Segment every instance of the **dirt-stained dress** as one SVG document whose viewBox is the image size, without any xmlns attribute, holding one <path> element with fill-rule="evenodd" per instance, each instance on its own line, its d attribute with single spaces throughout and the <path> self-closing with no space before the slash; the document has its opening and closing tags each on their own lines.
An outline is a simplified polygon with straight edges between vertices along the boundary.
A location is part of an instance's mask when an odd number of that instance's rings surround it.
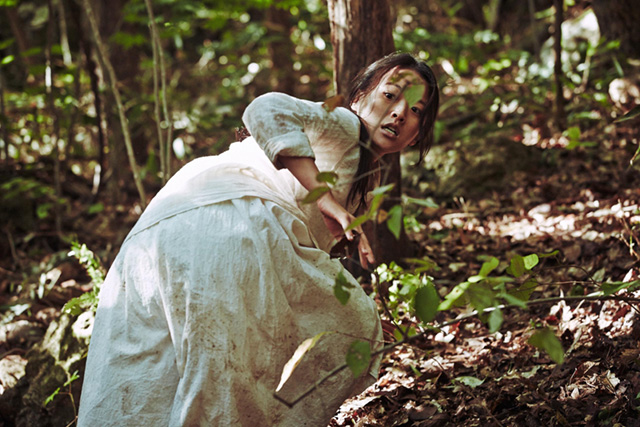
<svg viewBox="0 0 640 427">
<path fill-rule="evenodd" d="M 281 394 L 291 401 L 344 360 L 349 345 L 356 339 L 370 341 L 374 350 L 381 345 L 381 329 L 375 305 L 340 264 L 326 253 L 334 243 L 314 203 L 301 204 L 307 192 L 289 172 L 279 166 L 278 156 L 314 157 L 320 170 L 337 172 L 340 180 L 332 194 L 343 205 L 358 163 L 360 122 L 353 113 L 341 107 L 327 112 L 321 105 L 272 92 L 255 99 L 242 117 L 252 137 L 232 145 L 226 153 L 194 160 L 181 169 L 154 198 L 124 242 L 102 288 L 87 363 L 80 406 L 79 426 L 139 425 L 152 426 L 326 426 L 341 403 L 373 381 L 378 367 L 377 361 L 358 380 L 345 368 L 291 409 L 272 397 L 284 366 L 301 342 L 325 331 L 338 332 L 324 335 L 287 382 Z M 333 295 L 334 280 L 341 270 L 354 285 L 349 302 L 343 306 Z"/>
</svg>

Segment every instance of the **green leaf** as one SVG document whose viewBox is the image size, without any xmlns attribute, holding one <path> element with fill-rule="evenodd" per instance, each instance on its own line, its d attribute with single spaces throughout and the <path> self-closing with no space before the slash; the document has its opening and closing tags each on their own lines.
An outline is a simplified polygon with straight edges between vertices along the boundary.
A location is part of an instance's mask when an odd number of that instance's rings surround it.
<svg viewBox="0 0 640 427">
<path fill-rule="evenodd" d="M 509 291 L 509 294 L 518 299 L 524 301 L 528 301 L 531 295 L 536 289 L 538 287 L 538 283 L 536 279 L 530 278 L 524 283 L 515 290 Z"/>
<path fill-rule="evenodd" d="M 317 175 L 316 180 L 319 182 L 323 182 L 329 184 L 329 186 L 333 186 L 337 183 L 338 179 L 338 175 L 334 172 L 321 172 Z"/>
<path fill-rule="evenodd" d="M 375 196 L 378 195 L 382 195 L 390 191 L 394 186 L 394 184 L 386 184 L 388 185 L 377 187 L 371 191 L 371 194 Z"/>
<path fill-rule="evenodd" d="M 532 254 L 528 255 L 523 258 L 524 266 L 526 270 L 530 270 L 534 268 L 539 262 L 539 258 L 537 254 Z"/>
<path fill-rule="evenodd" d="M 539 258 L 545 258 L 555 256 L 559 254 L 559 250 L 554 250 L 554 251 L 547 253 L 537 254 Z"/>
<path fill-rule="evenodd" d="M 362 215 L 360 216 L 355 218 L 353 222 L 348 225 L 345 230 L 346 231 L 352 230 L 353 229 L 361 225 L 371 218 L 367 215 Z"/>
<path fill-rule="evenodd" d="M 417 335 L 417 333 L 416 329 L 412 326 L 406 326 L 400 325 L 394 329 L 393 333 L 394 337 L 397 341 L 401 341 L 404 338 L 405 333 L 407 337 L 411 337 Z"/>
<path fill-rule="evenodd" d="M 43 50 L 43 48 L 41 47 L 32 47 L 20 53 L 22 57 L 32 57 L 40 54 Z"/>
<path fill-rule="evenodd" d="M 298 347 L 291 358 L 288 360 L 283 369 L 279 385 L 276 389 L 276 392 L 280 391 L 286 382 L 300 363 L 306 353 L 312 349 L 323 336 L 333 332 L 321 332 L 313 337 L 305 340 Z"/>
<path fill-rule="evenodd" d="M 93 309 L 97 308 L 98 302 L 98 297 L 97 288 L 95 288 L 92 291 L 84 293 L 77 297 L 73 298 L 66 303 L 63 307 L 62 312 L 75 316 L 80 314 L 85 311 L 89 309 Z"/>
<path fill-rule="evenodd" d="M 614 294 L 622 289 L 626 289 L 633 286 L 640 284 L 640 280 L 629 282 L 617 282 L 601 283 L 601 290 L 604 295 L 609 295 Z"/>
<path fill-rule="evenodd" d="M 100 202 L 90 206 L 87 211 L 88 214 L 90 215 L 100 213 L 104 211 L 104 206 L 102 202 Z"/>
<path fill-rule="evenodd" d="M 369 218 L 373 218 L 375 215 L 383 200 L 385 196 L 383 194 L 379 194 L 374 196 L 370 203 L 370 206 L 368 211 L 366 214 Z"/>
<path fill-rule="evenodd" d="M 320 186 L 322 187 L 317 187 L 310 191 L 307 195 L 302 201 L 303 204 L 307 204 L 312 203 L 316 201 L 326 193 L 330 191 L 329 187 Z"/>
<path fill-rule="evenodd" d="M 350 292 L 346 289 L 355 288 L 355 285 L 351 284 L 341 270 L 336 277 L 335 282 L 333 287 L 334 295 L 339 301 L 342 305 L 346 305 L 350 297 Z"/>
<path fill-rule="evenodd" d="M 580 128 L 576 126 L 572 126 L 564 132 L 568 139 L 573 142 L 577 141 L 579 142 L 581 136 L 581 132 Z"/>
<path fill-rule="evenodd" d="M 430 270 L 434 270 L 438 271 L 439 269 L 438 265 L 434 261 L 429 258 L 425 256 L 426 257 L 420 258 L 408 258 L 404 260 L 407 262 L 413 264 L 417 264 L 418 266 L 414 268 L 414 272 L 417 274 L 425 272 Z"/>
<path fill-rule="evenodd" d="M 13 55 L 10 55 L 3 57 L 1 61 L 0 60 L 0 65 L 6 65 L 14 61 L 15 60 L 15 56 Z"/>
<path fill-rule="evenodd" d="M 360 376 L 369 366 L 371 359 L 371 353 L 370 344 L 367 342 L 357 340 L 352 343 L 346 355 L 346 363 L 356 378 Z"/>
<path fill-rule="evenodd" d="M 387 223 L 388 228 L 397 240 L 400 238 L 402 227 L 402 214 L 403 214 L 401 205 L 396 205 L 391 208 L 388 214 Z"/>
<path fill-rule="evenodd" d="M 439 296 L 433 284 L 429 283 L 426 285 L 418 288 L 415 295 L 414 304 L 416 314 L 423 323 L 429 323 L 435 318 L 440 302 Z"/>
<path fill-rule="evenodd" d="M 484 380 L 481 380 L 475 377 L 469 376 L 462 376 L 454 378 L 454 381 L 465 385 L 468 386 L 473 389 L 484 383 Z"/>
<path fill-rule="evenodd" d="M 52 394 L 47 397 L 44 403 L 44 406 L 46 406 L 53 401 L 60 391 L 60 387 L 58 387 Z"/>
<path fill-rule="evenodd" d="M 503 316 L 502 311 L 498 308 L 490 312 L 487 323 L 488 323 L 490 333 L 494 333 L 499 330 L 503 322 Z"/>
<path fill-rule="evenodd" d="M 36 208 L 36 213 L 39 219 L 44 219 L 48 217 L 50 211 L 54 204 L 50 203 L 41 203 L 43 204 L 39 204 Z"/>
<path fill-rule="evenodd" d="M 410 197 L 406 196 L 402 196 L 403 200 L 406 203 L 411 203 L 416 204 L 420 206 L 437 209 L 439 206 L 432 198 L 420 199 Z"/>
<path fill-rule="evenodd" d="M 503 293 L 499 295 L 499 296 L 505 299 L 505 301 L 509 303 L 510 304 L 515 305 L 519 307 L 524 309 L 528 308 L 526 301 L 524 301 L 517 297 L 507 293 Z"/>
<path fill-rule="evenodd" d="M 406 88 L 404 92 L 404 97 L 409 107 L 415 106 L 422 99 L 425 90 L 425 86 L 421 84 L 413 84 Z"/>
<path fill-rule="evenodd" d="M 483 284 L 477 283 L 472 283 L 466 291 L 467 296 L 468 295 L 470 303 L 473 307 L 479 311 L 481 311 L 487 308 L 497 305 L 496 297 L 496 293 L 487 287 Z"/>
<path fill-rule="evenodd" d="M 494 269 L 498 267 L 499 263 L 499 260 L 495 257 L 491 257 L 488 261 L 484 262 L 480 270 L 479 275 L 483 277 L 488 277 L 488 276 Z"/>
<path fill-rule="evenodd" d="M 525 270 L 524 262 L 523 257 L 519 255 L 515 255 L 511 260 L 510 262 L 509 273 L 515 277 L 517 278 L 522 276 L 524 274 Z"/>
<path fill-rule="evenodd" d="M 546 352 L 555 363 L 562 364 L 564 359 L 564 351 L 561 343 L 552 330 L 548 328 L 538 329 L 529 339 L 528 343 Z"/>
<path fill-rule="evenodd" d="M 63 387 L 66 387 L 70 385 L 71 383 L 80 378 L 78 374 L 78 372 L 77 370 L 73 372 L 73 373 L 64 384 Z"/>
<path fill-rule="evenodd" d="M 472 284 L 469 282 L 464 282 L 457 285 L 446 295 L 444 300 L 440 304 L 438 310 L 441 311 L 449 310 L 453 305 L 457 303 L 459 299 L 463 296 L 468 288 Z"/>
</svg>

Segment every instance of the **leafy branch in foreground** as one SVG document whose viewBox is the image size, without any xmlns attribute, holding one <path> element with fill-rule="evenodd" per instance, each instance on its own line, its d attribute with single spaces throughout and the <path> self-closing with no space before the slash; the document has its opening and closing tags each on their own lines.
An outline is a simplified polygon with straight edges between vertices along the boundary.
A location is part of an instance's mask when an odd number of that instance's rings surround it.
<svg viewBox="0 0 640 427">
<path fill-rule="evenodd" d="M 423 274 L 434 266 L 429 261 L 413 260 L 419 266 L 412 272 L 408 272 L 393 263 L 388 266 L 382 265 L 376 271 L 379 281 L 389 283 L 389 313 L 399 330 L 394 333 L 397 341 L 371 353 L 369 342 L 365 351 L 361 341 L 354 341 L 342 365 L 338 366 L 317 381 L 293 401 L 288 401 L 273 393 L 276 398 L 291 407 L 310 394 L 325 381 L 348 367 L 355 376 L 359 376 L 375 357 L 391 350 L 400 345 L 411 343 L 447 326 L 477 317 L 487 324 L 491 332 L 496 332 L 503 323 L 503 309 L 519 308 L 524 309 L 534 305 L 551 304 L 563 301 L 597 301 L 616 300 L 638 305 L 640 298 L 617 294 L 625 289 L 629 292 L 640 288 L 640 280 L 628 282 L 599 282 L 599 290 L 587 295 L 576 295 L 529 299 L 539 285 L 532 270 L 539 264 L 540 259 L 557 255 L 556 251 L 546 254 L 514 255 L 506 266 L 502 266 L 496 257 L 486 257 L 479 272 L 451 289 L 442 301 L 436 291 L 431 278 Z M 564 348 L 552 329 L 546 328 L 536 328 L 528 339 L 529 344 L 546 352 L 555 363 L 560 364 L 564 362 Z M 436 324 L 429 324 L 440 311 L 450 311 L 455 307 L 471 307 L 473 311 Z M 412 315 L 421 320 L 423 330 L 419 333 L 412 327 L 403 327 L 398 318 L 406 314 Z M 296 352 L 299 363 L 306 351 Z M 490 273 L 503 271 L 504 275 L 496 276 Z"/>
</svg>

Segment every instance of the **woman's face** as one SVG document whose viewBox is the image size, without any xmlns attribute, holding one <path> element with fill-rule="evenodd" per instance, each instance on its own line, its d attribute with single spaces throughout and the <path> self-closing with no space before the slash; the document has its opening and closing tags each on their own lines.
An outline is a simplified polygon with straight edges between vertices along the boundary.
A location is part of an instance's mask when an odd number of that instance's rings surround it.
<svg viewBox="0 0 640 427">
<path fill-rule="evenodd" d="M 414 70 L 396 67 L 384 75 L 377 87 L 350 106 L 363 120 L 371 137 L 373 150 L 379 155 L 401 151 L 408 146 L 415 144 L 420 128 L 420 121 L 421 113 L 427 104 L 428 98 L 426 81 Z M 422 97 L 416 101 L 416 89 L 422 89 Z M 410 106 L 410 101 L 414 102 Z"/>
</svg>

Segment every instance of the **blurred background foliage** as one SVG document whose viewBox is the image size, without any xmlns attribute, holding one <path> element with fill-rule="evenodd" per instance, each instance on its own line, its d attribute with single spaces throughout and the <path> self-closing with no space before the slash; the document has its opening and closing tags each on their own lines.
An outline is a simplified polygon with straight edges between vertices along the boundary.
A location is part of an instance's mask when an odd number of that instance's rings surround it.
<svg viewBox="0 0 640 427">
<path fill-rule="evenodd" d="M 638 53 L 620 47 L 629 41 L 603 38 L 590 0 L 564 1 L 563 47 L 563 86 L 566 102 L 566 124 L 553 122 L 554 94 L 552 35 L 555 9 L 552 0 L 507 1 L 491 0 L 399 0 L 392 3 L 396 49 L 417 54 L 436 68 L 442 90 L 442 107 L 435 148 L 423 168 L 406 168 L 404 175 L 408 191 L 421 197 L 432 196 L 444 201 L 467 195 L 469 184 L 501 182 L 515 169 L 527 170 L 527 163 L 553 162 L 564 150 L 607 148 L 607 144 L 627 144 L 631 156 L 638 141 L 613 123 L 636 105 Z M 68 245 L 68 236 L 80 233 L 73 221 L 107 211 L 112 217 L 139 210 L 113 97 L 101 72 L 87 25 L 86 10 L 73 0 L 26 1 L 0 0 L 0 157 L 0 221 L 5 229 L 0 258 L 17 260 L 16 248 L 25 247 L 26 236 L 48 236 L 52 250 Z M 153 5 L 164 54 L 170 120 L 161 122 L 162 130 L 172 127 L 171 171 L 194 157 L 219 153 L 235 140 L 243 109 L 256 96 L 274 89 L 319 102 L 333 95 L 331 34 L 325 0 L 157 0 Z M 155 126 L 153 81 L 154 65 L 147 10 L 143 0 L 91 0 L 102 35 L 115 68 L 138 164 L 147 190 L 153 195 L 160 187 L 158 137 Z M 616 95 L 610 94 L 613 81 L 620 81 L 624 88 Z M 408 154 L 406 166 L 415 160 Z M 538 153 L 552 147 L 552 153 Z"/>
</svg>

